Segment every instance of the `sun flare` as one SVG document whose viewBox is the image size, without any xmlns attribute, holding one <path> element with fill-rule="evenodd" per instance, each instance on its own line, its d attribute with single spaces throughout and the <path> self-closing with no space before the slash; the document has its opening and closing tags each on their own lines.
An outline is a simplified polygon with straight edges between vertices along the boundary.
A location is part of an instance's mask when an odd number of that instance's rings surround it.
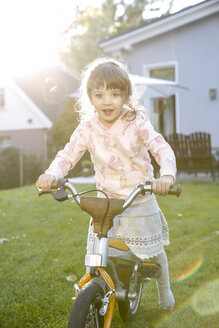
<svg viewBox="0 0 219 328">
<path fill-rule="evenodd" d="M 65 39 L 62 32 L 72 23 L 75 17 L 75 10 L 78 5 L 80 9 L 84 9 L 89 6 L 100 7 L 104 0 L 14 0 L 1 0 L 0 7 L 0 71 L 7 74 L 8 73 L 23 75 L 30 73 L 57 61 L 58 57 L 58 50 L 66 46 Z M 174 0 L 174 4 L 172 11 L 177 11 L 180 1 Z M 185 0 L 184 5 L 187 3 L 194 4 L 204 0 Z M 124 0 L 129 5 L 133 0 Z M 147 15 L 151 11 L 147 11 Z"/>
<path fill-rule="evenodd" d="M 77 4 L 84 5 L 89 1 L 55 0 L 2 0 L 0 7 L 0 38 L 1 42 L 0 61 L 0 70 L 8 73 L 19 74 L 23 75 L 32 72 L 57 60 L 57 49 L 63 47 L 63 38 L 62 34 L 65 28 L 74 20 L 75 14 L 75 8 Z"/>
<path fill-rule="evenodd" d="M 47 8 L 43 8 L 42 5 L 29 1 L 19 0 L 21 1 L 9 1 L 11 0 L 3 2 L 1 10 L 1 17 L 0 21 L 1 29 L 1 34 L 2 50 L 0 56 L 1 68 L 14 73 L 25 73 L 30 70 L 34 70 L 38 65 L 42 65 L 46 57 L 48 58 L 52 43 L 54 42 L 54 32 L 50 30 L 52 18 L 48 13 Z M 47 21 L 48 27 L 46 24 L 46 15 L 47 17 Z"/>
</svg>

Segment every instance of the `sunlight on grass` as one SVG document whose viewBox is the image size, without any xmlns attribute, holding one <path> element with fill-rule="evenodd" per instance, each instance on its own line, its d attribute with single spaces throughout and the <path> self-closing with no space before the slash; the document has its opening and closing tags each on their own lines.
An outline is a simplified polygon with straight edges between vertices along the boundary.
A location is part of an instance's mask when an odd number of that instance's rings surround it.
<svg viewBox="0 0 219 328">
<path fill-rule="evenodd" d="M 202 316 L 206 316 L 214 314 L 218 312 L 219 312 L 219 279 L 215 279 L 217 280 L 208 283 L 201 287 L 198 291 L 194 296 L 191 303 L 193 308 L 196 312 Z"/>
<path fill-rule="evenodd" d="M 60 203 L 56 202 L 48 196 L 38 197 L 35 187 L 30 186 L 19 189 L 0 191 L 0 239 L 5 238 L 9 240 L 0 244 L 1 250 L 0 254 L 1 264 L 0 278 L 1 286 L 1 299 L 0 308 L 1 328 L 42 328 L 63 328 L 67 326 L 68 318 L 71 308 L 75 282 L 68 277 L 80 278 L 85 272 L 84 263 L 89 216 L 78 208 L 76 204 L 71 201 Z M 177 304 L 173 312 L 165 314 L 158 309 L 158 299 L 155 280 L 145 285 L 140 310 L 135 321 L 129 324 L 129 328 L 170 328 L 204 328 L 208 327 L 217 328 L 219 312 L 219 284 L 218 277 L 219 267 L 218 238 L 219 206 L 218 202 L 219 192 L 219 184 L 207 183 L 184 183 L 182 196 L 178 199 L 174 197 L 158 197 L 158 201 L 169 223 L 171 244 L 166 249 L 168 256 L 172 290 Z M 112 328 L 121 328 L 127 326 L 122 322 L 116 305 Z M 80 190 L 86 190 L 93 185 L 78 186 Z"/>
<path fill-rule="evenodd" d="M 187 327 L 214 327 L 214 328 L 218 327 L 219 298 L 219 279 L 214 280 L 201 286 L 192 296 L 187 299 L 181 304 L 176 307 L 172 313 L 166 314 L 162 316 L 154 323 L 153 327 L 159 328 L 172 327 L 176 328 Z"/>
</svg>

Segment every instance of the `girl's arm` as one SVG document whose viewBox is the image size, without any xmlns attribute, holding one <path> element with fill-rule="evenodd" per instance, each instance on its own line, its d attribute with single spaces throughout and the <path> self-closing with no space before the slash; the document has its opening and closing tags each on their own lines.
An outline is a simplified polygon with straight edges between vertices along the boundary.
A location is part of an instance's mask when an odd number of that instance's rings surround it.
<svg viewBox="0 0 219 328">
<path fill-rule="evenodd" d="M 86 136 L 85 125 L 81 123 L 76 129 L 72 135 L 70 139 L 69 143 L 67 143 L 63 150 L 59 151 L 47 170 L 46 169 L 45 174 L 40 176 L 37 182 L 37 187 L 44 189 L 50 189 L 52 182 L 56 179 L 62 178 L 67 175 L 69 171 L 73 168 L 80 159 L 87 149 L 85 137 Z"/>
<path fill-rule="evenodd" d="M 148 149 L 154 157 L 157 162 L 160 166 L 160 178 L 153 181 L 153 191 L 161 195 L 166 195 L 171 185 L 175 182 L 176 170 L 176 161 L 174 153 L 170 146 L 165 140 L 161 134 L 156 132 L 148 119 L 145 119 L 140 125 L 139 130 L 139 134 L 146 145 Z"/>
</svg>

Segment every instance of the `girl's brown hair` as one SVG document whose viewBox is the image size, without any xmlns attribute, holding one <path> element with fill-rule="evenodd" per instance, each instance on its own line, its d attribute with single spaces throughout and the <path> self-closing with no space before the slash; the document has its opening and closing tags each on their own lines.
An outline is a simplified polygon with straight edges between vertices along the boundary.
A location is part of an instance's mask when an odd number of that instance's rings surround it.
<svg viewBox="0 0 219 328">
<path fill-rule="evenodd" d="M 133 120 L 136 115 L 136 108 L 137 102 L 133 91 L 133 86 L 129 77 L 128 72 L 124 64 L 112 58 L 98 58 L 89 65 L 84 71 L 80 90 L 81 92 L 81 96 L 77 104 L 81 120 L 87 120 L 93 116 L 94 112 L 94 108 L 91 102 L 91 91 L 94 89 L 100 89 L 106 85 L 106 89 L 119 89 L 124 95 L 126 100 L 126 104 L 129 108 L 128 114 L 124 118 L 128 120 Z"/>
<path fill-rule="evenodd" d="M 132 86 L 127 72 L 119 66 L 113 62 L 109 61 L 109 62 L 102 64 L 101 64 L 94 69 L 91 73 L 89 78 L 87 82 L 87 92 L 90 99 L 91 99 L 91 91 L 94 89 L 99 89 L 105 86 L 106 83 L 106 89 L 117 89 L 121 90 L 124 95 L 126 100 L 128 100 L 132 94 Z"/>
</svg>

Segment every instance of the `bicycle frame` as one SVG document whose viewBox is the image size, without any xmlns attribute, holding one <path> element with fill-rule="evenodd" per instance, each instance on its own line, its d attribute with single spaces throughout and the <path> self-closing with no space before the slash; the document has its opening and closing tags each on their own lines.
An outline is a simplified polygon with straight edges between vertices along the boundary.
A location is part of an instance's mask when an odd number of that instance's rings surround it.
<svg viewBox="0 0 219 328">
<path fill-rule="evenodd" d="M 120 241 L 123 245 L 123 249 L 118 247 L 122 253 L 109 257 L 109 240 L 107 234 L 112 224 L 113 218 L 128 208 L 137 196 L 146 192 L 152 192 L 152 187 L 150 183 L 142 184 L 135 189 L 126 200 L 127 201 L 116 199 L 109 199 L 105 193 L 106 198 L 88 197 L 80 197 L 73 185 L 66 180 L 63 179 L 55 182 L 51 189 L 58 189 L 56 193 L 51 190 L 41 191 L 38 195 L 49 193 L 58 201 L 62 201 L 67 199 L 73 197 L 82 210 L 90 214 L 93 219 L 94 232 L 97 236 L 94 241 L 92 253 L 85 256 L 85 266 L 90 270 L 80 279 L 79 283 L 74 285 L 75 289 L 75 296 L 71 299 L 75 300 L 81 288 L 94 278 L 97 277 L 104 281 L 105 289 L 104 295 L 101 301 L 101 306 L 99 310 L 99 314 L 104 317 L 104 328 L 110 328 L 114 312 L 115 300 L 124 301 L 127 299 L 135 302 L 140 303 L 140 299 L 137 295 L 139 291 L 135 292 L 129 291 L 125 287 L 125 283 L 119 279 L 118 273 L 113 262 L 113 258 L 126 260 L 133 265 L 132 272 L 134 276 L 133 291 L 141 278 L 142 262 L 133 254 L 129 254 L 128 252 L 123 252 L 125 245 L 125 250 L 129 250 L 125 243 Z M 180 186 L 170 188 L 169 193 L 175 195 L 179 196 L 181 192 Z M 148 262 L 143 265 L 154 267 L 155 271 L 160 268 L 157 264 Z M 65 194 L 65 189 L 69 189 L 71 191 L 72 195 Z M 111 270 L 111 276 L 106 272 Z M 124 253 L 127 255 L 124 257 Z"/>
<path fill-rule="evenodd" d="M 93 250 L 92 254 L 86 254 L 85 259 L 85 266 L 90 268 L 90 273 L 85 274 L 81 279 L 78 285 L 76 285 L 76 293 L 75 297 L 77 297 L 77 291 L 83 286 L 91 280 L 95 275 L 99 275 L 99 277 L 106 283 L 107 291 L 102 300 L 102 306 L 100 310 L 100 314 L 104 316 L 104 328 L 109 328 L 111 325 L 114 309 L 116 294 L 116 290 L 113 281 L 110 276 L 105 270 L 107 266 L 108 262 L 108 256 L 109 240 L 106 235 L 110 227 L 110 223 L 113 219 L 115 212 L 121 212 L 124 201 L 117 201 L 115 206 L 115 202 L 111 202 L 108 211 L 108 220 L 105 225 L 98 224 L 103 220 L 99 220 L 100 214 L 104 212 L 104 208 L 106 205 L 106 199 L 99 199 L 95 197 L 83 197 L 80 201 L 80 207 L 92 215 L 94 222 L 94 231 L 99 232 L 99 238 L 96 238 L 93 246 Z M 99 227 L 102 231 L 100 234 Z M 117 276 L 117 283 L 119 280 Z"/>
<path fill-rule="evenodd" d="M 101 199 L 94 197 L 84 197 L 80 199 L 80 208 L 92 215 L 93 220 L 94 232 L 98 234 L 98 237 L 94 239 L 93 250 L 92 254 L 86 254 L 85 259 L 85 265 L 91 271 L 83 276 L 78 285 L 75 285 L 76 292 L 75 299 L 79 290 L 94 277 L 98 275 L 106 283 L 107 291 L 102 300 L 102 305 L 99 311 L 101 315 L 104 315 L 104 328 L 109 328 L 111 325 L 114 310 L 115 300 L 125 300 L 126 296 L 130 300 L 135 300 L 136 296 L 134 293 L 129 293 L 122 282 L 120 281 L 113 262 L 108 258 L 109 242 L 109 238 L 107 237 L 107 233 L 110 228 L 114 215 L 121 213 L 123 211 L 124 201 L 122 200 L 116 200 L 110 199 L 109 202 L 108 212 L 105 218 L 101 218 L 101 213 L 104 213 L 104 208 L 106 205 L 106 199 Z M 133 262 L 135 263 L 135 281 L 138 276 L 138 261 Z M 112 273 L 113 280 L 105 270 L 110 265 Z M 137 284 L 136 280 L 133 284 Z M 117 284 L 115 288 L 114 282 Z M 99 223 L 103 220 L 102 224 Z"/>
</svg>

